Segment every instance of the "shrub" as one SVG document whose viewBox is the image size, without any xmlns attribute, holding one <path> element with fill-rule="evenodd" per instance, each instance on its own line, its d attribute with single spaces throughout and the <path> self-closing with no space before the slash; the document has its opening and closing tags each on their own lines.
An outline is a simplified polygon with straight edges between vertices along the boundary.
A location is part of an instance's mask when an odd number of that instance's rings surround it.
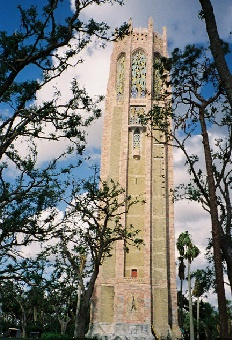
<svg viewBox="0 0 232 340">
<path fill-rule="evenodd" d="M 50 340 L 68 340 L 70 337 L 67 335 L 62 335 L 58 333 L 45 332 L 41 334 L 41 338 L 43 339 Z"/>
</svg>

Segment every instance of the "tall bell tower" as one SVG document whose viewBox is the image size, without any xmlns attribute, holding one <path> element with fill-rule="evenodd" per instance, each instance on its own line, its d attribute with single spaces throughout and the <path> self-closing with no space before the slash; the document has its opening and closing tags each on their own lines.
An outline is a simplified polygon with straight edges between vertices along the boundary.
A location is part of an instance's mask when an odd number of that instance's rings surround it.
<svg viewBox="0 0 232 340">
<path fill-rule="evenodd" d="M 154 69 L 154 63 L 162 56 L 167 56 L 167 43 L 165 27 L 162 35 L 154 32 L 153 21 L 149 19 L 148 28 L 133 28 L 130 21 L 130 34 L 120 41 L 115 42 L 112 54 L 106 100 L 102 145 L 101 178 L 105 180 L 112 178 L 125 188 L 128 194 L 135 197 L 139 195 L 145 200 L 145 204 L 140 203 L 133 206 L 125 218 L 125 225 L 131 224 L 142 231 L 139 236 L 145 241 L 140 250 L 135 247 L 130 247 L 129 253 L 125 253 L 123 241 L 118 241 L 112 251 L 112 256 L 103 263 L 97 282 L 92 304 L 91 318 L 89 335 L 98 337 L 102 339 L 154 339 L 154 333 L 161 338 L 169 335 L 171 339 L 176 339 L 178 335 L 175 272 L 175 249 L 172 194 L 173 182 L 173 167 L 172 148 L 165 143 L 165 137 L 159 129 L 153 129 L 153 139 L 147 132 L 147 128 L 141 125 L 139 116 L 149 111 L 155 103 L 163 105 L 159 100 L 160 96 L 160 79 L 158 73 Z"/>
</svg>

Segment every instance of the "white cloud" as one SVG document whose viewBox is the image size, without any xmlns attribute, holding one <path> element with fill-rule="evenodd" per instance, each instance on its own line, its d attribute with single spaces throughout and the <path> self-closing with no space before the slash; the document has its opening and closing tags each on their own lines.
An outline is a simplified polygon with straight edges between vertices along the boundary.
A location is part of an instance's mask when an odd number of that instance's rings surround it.
<svg viewBox="0 0 232 340">
<path fill-rule="evenodd" d="M 109 54 L 110 56 L 112 46 L 109 45 L 104 48 L 96 47 L 94 41 L 90 46 L 79 55 L 72 60 L 72 64 L 78 64 L 74 67 L 70 67 L 57 78 L 53 81 L 45 85 L 37 94 L 37 103 L 40 104 L 44 101 L 49 101 L 54 95 L 54 89 L 57 89 L 61 94 L 60 102 L 65 102 L 69 100 L 72 94 L 70 89 L 72 80 L 77 79 L 81 87 L 85 87 L 88 93 L 93 99 L 97 99 L 97 95 L 105 95 L 107 84 L 107 76 L 109 73 L 109 61 L 110 63 Z M 39 140 L 37 143 L 39 152 L 38 153 L 38 162 L 41 163 L 59 155 L 63 151 L 65 150 L 68 144 L 67 140 L 56 141 Z M 102 125 L 102 117 L 101 119 L 96 120 L 86 129 L 87 137 L 87 152 L 92 154 L 92 158 L 96 158 L 95 151 L 96 149 L 100 149 L 101 145 Z M 43 128 L 44 134 L 54 128 L 52 126 L 48 125 Z M 104 102 L 98 106 L 104 111 Z M 80 57 L 84 61 L 79 64 Z M 60 53 L 63 53 L 63 47 Z"/>
<path fill-rule="evenodd" d="M 200 10 L 200 6 L 199 1 L 185 0 L 171 0 L 126 0 L 124 6 L 116 5 L 112 6 L 108 4 L 100 6 L 95 5 L 87 7 L 84 13 L 86 17 L 92 17 L 99 21 L 105 21 L 113 28 L 120 25 L 124 22 L 128 22 L 129 18 L 132 18 L 134 28 L 135 27 L 147 27 L 148 20 L 151 16 L 153 18 L 155 30 L 161 32 L 163 26 L 166 26 L 168 30 L 168 40 L 172 47 L 183 47 L 189 43 L 208 41 L 203 20 L 199 19 L 198 14 Z M 213 0 L 214 11 L 218 21 L 219 30 L 223 38 L 228 37 L 232 26 L 231 21 L 231 0 L 224 0 L 223 3 L 216 0 Z"/>
</svg>

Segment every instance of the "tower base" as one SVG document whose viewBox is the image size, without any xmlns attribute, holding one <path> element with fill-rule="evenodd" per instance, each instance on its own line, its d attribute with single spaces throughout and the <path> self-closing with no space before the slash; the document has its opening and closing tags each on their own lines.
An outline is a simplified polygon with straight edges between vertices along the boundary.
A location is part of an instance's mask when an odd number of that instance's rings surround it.
<svg viewBox="0 0 232 340">
<path fill-rule="evenodd" d="M 147 324 L 126 324 L 120 323 L 114 324 L 99 323 L 95 324 L 92 324 L 87 335 L 87 339 L 89 337 L 97 337 L 97 339 L 108 340 L 154 340 L 154 337 L 151 332 L 151 326 Z"/>
<path fill-rule="evenodd" d="M 129 324 L 119 323 L 115 324 L 99 323 L 90 324 L 90 328 L 86 338 L 92 338 L 94 337 L 98 339 L 105 340 L 152 340 L 156 339 L 165 340 L 181 340 L 181 333 L 179 327 L 175 327 L 171 332 L 167 331 L 160 333 L 162 334 L 157 334 L 154 329 L 152 330 L 150 324 Z"/>
</svg>

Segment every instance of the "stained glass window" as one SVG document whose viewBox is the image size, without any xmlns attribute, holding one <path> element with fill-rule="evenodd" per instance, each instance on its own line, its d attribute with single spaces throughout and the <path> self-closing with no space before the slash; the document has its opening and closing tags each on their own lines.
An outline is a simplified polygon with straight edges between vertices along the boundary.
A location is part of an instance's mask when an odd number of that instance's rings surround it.
<svg viewBox="0 0 232 340">
<path fill-rule="evenodd" d="M 134 98 L 145 98 L 146 94 L 146 57 L 142 50 L 137 50 L 132 56 L 132 64 L 131 85 L 131 97 Z"/>
<path fill-rule="evenodd" d="M 116 87 L 117 99 L 118 101 L 122 101 L 124 99 L 124 95 L 125 77 L 125 54 L 122 54 L 119 58 L 117 64 L 117 82 Z"/>
</svg>

